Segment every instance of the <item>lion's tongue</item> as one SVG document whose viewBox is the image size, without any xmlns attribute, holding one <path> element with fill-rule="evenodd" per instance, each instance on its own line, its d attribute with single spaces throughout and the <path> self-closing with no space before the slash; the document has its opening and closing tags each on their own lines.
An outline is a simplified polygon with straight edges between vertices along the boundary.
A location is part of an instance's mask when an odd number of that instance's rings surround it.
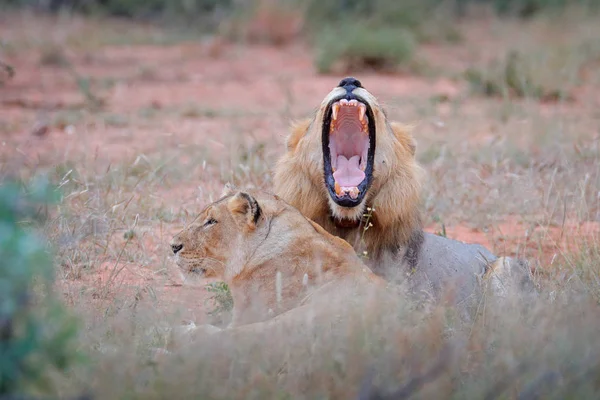
<svg viewBox="0 0 600 400">
<path fill-rule="evenodd" d="M 359 168 L 360 156 L 356 155 L 348 159 L 342 155 L 338 155 L 337 161 L 336 170 L 333 174 L 336 183 L 337 183 L 342 187 L 356 187 L 365 179 L 365 173 Z"/>
</svg>

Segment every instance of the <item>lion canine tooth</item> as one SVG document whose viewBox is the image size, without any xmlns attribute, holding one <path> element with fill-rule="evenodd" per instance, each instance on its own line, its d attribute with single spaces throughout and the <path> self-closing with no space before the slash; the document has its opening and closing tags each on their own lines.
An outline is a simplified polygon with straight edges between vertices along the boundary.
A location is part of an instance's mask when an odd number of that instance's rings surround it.
<svg viewBox="0 0 600 400">
<path fill-rule="evenodd" d="M 335 120 L 337 119 L 338 112 L 340 107 L 340 104 L 338 103 L 334 103 L 332 107 L 332 119 Z"/>
<path fill-rule="evenodd" d="M 339 183 L 336 182 L 335 185 L 335 191 L 338 196 L 342 194 L 341 188 L 339 184 Z"/>
<path fill-rule="evenodd" d="M 361 104 L 359 108 L 359 120 L 362 122 L 364 119 L 366 111 L 366 106 L 363 104 Z"/>
</svg>

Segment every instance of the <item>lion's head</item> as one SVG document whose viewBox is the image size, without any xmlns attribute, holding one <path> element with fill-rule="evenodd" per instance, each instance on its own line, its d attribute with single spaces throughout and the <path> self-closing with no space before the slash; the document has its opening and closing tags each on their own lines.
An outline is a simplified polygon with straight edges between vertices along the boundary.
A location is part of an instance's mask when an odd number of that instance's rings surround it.
<svg viewBox="0 0 600 400">
<path fill-rule="evenodd" d="M 328 233 L 321 227 L 301 214 L 298 210 L 274 195 L 257 190 L 241 190 L 227 186 L 221 199 L 207 206 L 194 221 L 171 240 L 171 248 L 178 266 L 185 272 L 199 272 L 222 279 L 230 286 L 234 300 L 234 318 L 244 310 L 245 318 L 253 319 L 256 315 L 264 315 L 264 309 L 279 312 L 295 305 L 305 289 L 306 284 L 313 286 L 340 276 L 367 275 L 364 265 L 347 242 Z M 246 308 L 254 308 L 253 312 L 248 313 Z"/>
<path fill-rule="evenodd" d="M 287 142 L 287 152 L 279 161 L 275 171 L 275 193 L 326 228 L 329 220 L 339 229 L 357 229 L 368 206 L 377 209 L 371 220 L 375 226 L 371 233 L 373 247 L 386 246 L 388 242 L 397 244 L 408 242 L 415 229 L 420 229 L 419 205 L 421 184 L 421 170 L 415 159 L 416 146 L 413 138 L 403 125 L 389 122 L 383 109 L 375 97 L 362 86 L 361 82 L 353 78 L 345 78 L 325 97 L 313 118 L 296 124 Z"/>
<path fill-rule="evenodd" d="M 232 186 L 227 186 L 223 193 L 223 197 L 205 208 L 194 221 L 174 237 L 171 242 L 171 249 L 174 254 L 177 265 L 185 272 L 198 273 L 208 276 L 223 277 L 229 260 L 229 256 L 233 254 L 232 247 L 239 243 L 235 240 L 241 235 L 247 235 L 256 229 L 263 212 L 254 197 L 245 192 L 237 191 Z"/>
</svg>

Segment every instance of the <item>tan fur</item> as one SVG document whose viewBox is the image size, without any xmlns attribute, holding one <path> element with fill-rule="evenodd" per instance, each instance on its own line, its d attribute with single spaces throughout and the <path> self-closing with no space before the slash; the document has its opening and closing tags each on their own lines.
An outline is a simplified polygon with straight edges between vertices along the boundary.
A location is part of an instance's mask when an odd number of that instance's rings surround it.
<svg viewBox="0 0 600 400">
<path fill-rule="evenodd" d="M 367 100 L 374 113 L 376 130 L 376 145 L 373 178 L 372 185 L 360 206 L 349 208 L 341 207 L 331 200 L 324 182 L 321 130 L 325 110 L 329 101 L 340 94 L 344 89 L 337 87 L 327 95 L 313 118 L 293 124 L 292 131 L 287 140 L 287 152 L 279 159 L 274 172 L 274 191 L 287 202 L 297 208 L 306 216 L 320 224 L 329 232 L 347 240 L 356 248 L 362 235 L 368 252 L 376 258 L 388 248 L 396 248 L 407 244 L 415 230 L 421 231 L 421 221 L 419 209 L 422 170 L 415 160 L 415 142 L 407 127 L 400 124 L 388 121 L 384 112 L 376 98 L 363 88 L 357 88 L 352 92 Z M 347 229 L 340 229 L 332 219 L 360 221 L 367 210 L 367 207 L 375 209 L 370 221 L 374 225 L 363 233 L 363 226 Z"/>
<path fill-rule="evenodd" d="M 239 191 L 229 188 L 222 199 L 206 207 L 194 222 L 175 236 L 171 242 L 172 246 L 183 246 L 176 256 L 176 262 L 185 272 L 197 268 L 205 268 L 229 284 L 234 301 L 232 326 L 247 324 L 265 320 L 302 305 L 316 293 L 326 293 L 356 286 L 367 288 L 380 285 L 385 286 L 385 282 L 370 271 L 361 261 L 347 242 L 330 234 L 317 224 L 303 216 L 300 212 L 276 196 L 255 190 Z M 206 222 L 211 220 L 218 222 L 207 226 Z"/>
</svg>

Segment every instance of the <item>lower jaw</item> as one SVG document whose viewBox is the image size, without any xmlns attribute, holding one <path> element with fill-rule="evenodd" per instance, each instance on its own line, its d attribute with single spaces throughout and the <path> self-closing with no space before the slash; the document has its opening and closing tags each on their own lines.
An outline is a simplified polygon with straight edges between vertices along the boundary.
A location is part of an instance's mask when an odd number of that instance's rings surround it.
<svg viewBox="0 0 600 400">
<path fill-rule="evenodd" d="M 352 196 L 350 192 L 340 190 L 344 187 L 335 182 L 335 181 L 331 175 L 330 178 L 325 180 L 331 182 L 333 180 L 334 184 L 333 188 L 328 182 L 327 184 L 330 197 L 335 204 L 339 207 L 347 209 L 355 209 L 360 207 L 364 200 L 364 193 L 369 186 L 368 182 L 365 178 L 359 185 L 351 187 L 355 194 Z M 343 193 L 344 195 L 340 197 L 337 193 Z"/>
<path fill-rule="evenodd" d="M 347 220 L 348 221 L 360 221 L 364 213 L 364 208 L 363 204 L 364 200 L 355 205 L 351 206 L 343 206 L 337 203 L 335 198 L 330 197 L 329 205 L 332 218 L 337 221 Z"/>
</svg>

